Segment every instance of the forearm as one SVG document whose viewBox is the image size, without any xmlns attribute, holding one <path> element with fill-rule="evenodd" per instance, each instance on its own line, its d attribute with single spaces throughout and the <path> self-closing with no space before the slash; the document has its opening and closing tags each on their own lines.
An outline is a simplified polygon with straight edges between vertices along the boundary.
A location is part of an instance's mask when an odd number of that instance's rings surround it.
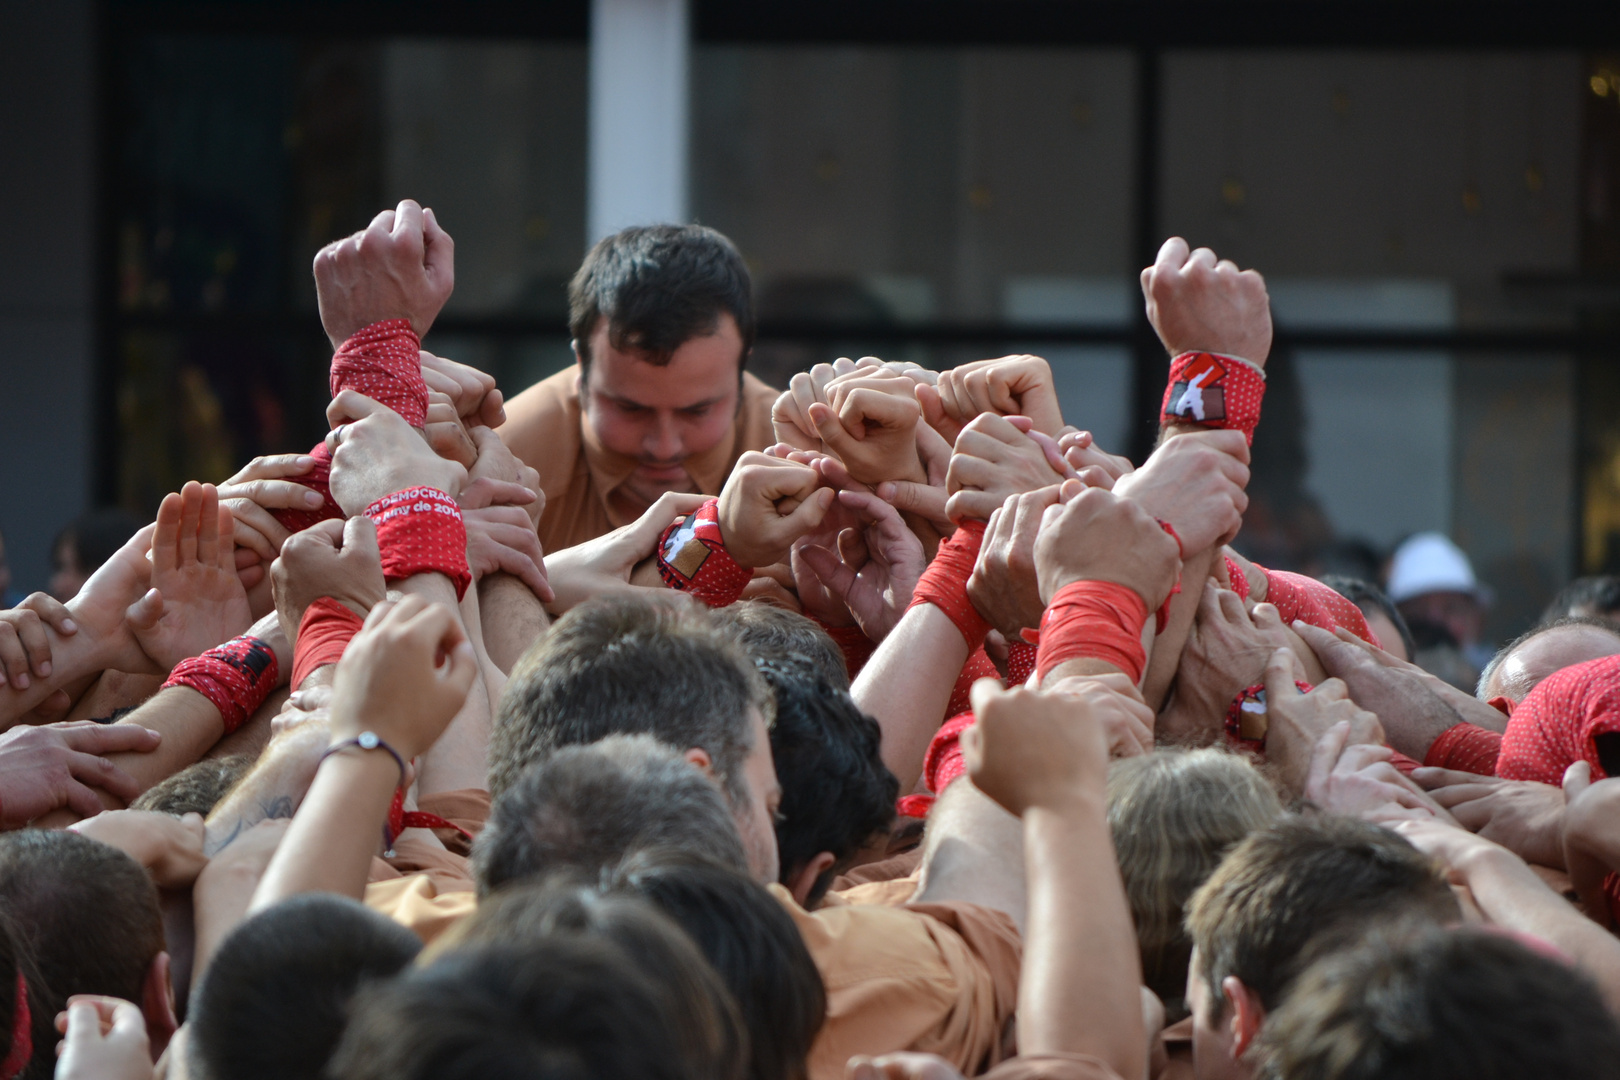
<svg viewBox="0 0 1620 1080">
<path fill-rule="evenodd" d="M 348 750 L 325 758 L 304 800 L 254 894 L 250 912 L 258 912 L 292 896 L 310 892 L 330 892 L 363 900 L 371 859 L 378 853 L 389 804 L 400 780 L 397 764 L 387 752 Z"/>
<path fill-rule="evenodd" d="M 1180 577 L 1181 592 L 1172 595 L 1165 629 L 1155 637 L 1142 683 L 1143 696 L 1149 706 L 1157 710 L 1162 706 L 1180 662 L 1182 650 L 1190 633 L 1204 585 L 1220 549 L 1212 548 L 1193 555 L 1183 561 Z"/>
<path fill-rule="evenodd" d="M 328 740 L 325 725 L 312 724 L 284 734 L 272 742 L 250 772 L 224 796 L 208 816 L 205 827 L 204 851 L 211 857 L 226 847 L 241 834 L 261 821 L 272 818 L 291 818 L 312 781 Z"/>
<path fill-rule="evenodd" d="M 871 656 L 850 690 L 860 708 L 877 719 L 882 730 L 882 756 L 885 764 L 898 779 L 902 793 L 915 789 L 929 742 L 942 722 L 955 682 L 969 656 L 968 644 L 949 616 L 931 604 L 921 604 L 909 610 Z"/>
<path fill-rule="evenodd" d="M 509 675 L 517 661 L 549 628 L 550 620 L 541 602 L 524 582 L 511 574 L 502 572 L 487 575 L 478 582 L 478 599 L 484 648 L 491 661 L 505 674 Z"/>
<path fill-rule="evenodd" d="M 951 784 L 939 798 L 929 815 L 919 887 L 914 899 L 919 902 L 964 901 L 1005 912 L 1023 933 L 1027 911 L 1022 828 L 1018 818 L 1003 809 L 964 778 Z"/>
<path fill-rule="evenodd" d="M 187 686 L 174 686 L 161 690 L 144 704 L 120 719 L 119 723 L 136 724 L 158 732 L 162 739 L 156 750 L 149 753 L 119 753 L 107 755 L 107 759 L 136 779 L 144 790 L 201 759 L 225 734 L 224 723 L 219 710 L 203 695 Z"/>
<path fill-rule="evenodd" d="M 1465 879 L 1477 905 L 1493 923 L 1540 937 L 1558 947 L 1597 982 L 1612 1013 L 1620 1014 L 1620 942 L 1597 924 L 1581 915 L 1541 880 L 1522 859 L 1503 849 L 1491 849 L 1472 859 L 1464 869 Z"/>
<path fill-rule="evenodd" d="M 23 720 L 27 714 L 59 689 L 79 689 L 107 669 L 117 668 L 121 661 L 128 667 L 150 667 L 149 663 L 134 664 L 113 644 L 96 641 L 85 631 L 64 637 L 47 624 L 44 631 L 50 646 L 51 674 L 46 677 L 30 676 L 28 688 L 19 690 L 11 681 L 0 687 L 0 731 Z"/>
<path fill-rule="evenodd" d="M 1028 903 L 1018 1009 L 1021 1054 L 1080 1053 L 1102 1058 L 1122 1077 L 1142 1076 L 1146 1043 L 1140 992 L 1140 962 L 1133 925 L 1107 825 L 1105 802 L 1100 792 L 1081 794 L 1072 810 L 1060 812 L 1034 807 L 1026 813 L 1023 824 L 1024 866 Z"/>
<path fill-rule="evenodd" d="M 417 764 L 416 789 L 419 796 L 438 792 L 486 787 L 487 781 L 487 751 L 492 731 L 491 698 L 484 679 L 475 679 L 462 708 L 440 738 Z M 442 574 L 428 573 L 417 575 L 397 585 L 398 592 L 414 595 L 449 608 L 461 622 L 464 601 L 458 602 L 453 584 Z M 477 625 L 480 620 L 475 615 L 472 627 L 462 625 L 474 645 L 475 653 L 479 653 Z M 470 589 L 467 594 L 476 611 L 476 597 Z"/>
</svg>

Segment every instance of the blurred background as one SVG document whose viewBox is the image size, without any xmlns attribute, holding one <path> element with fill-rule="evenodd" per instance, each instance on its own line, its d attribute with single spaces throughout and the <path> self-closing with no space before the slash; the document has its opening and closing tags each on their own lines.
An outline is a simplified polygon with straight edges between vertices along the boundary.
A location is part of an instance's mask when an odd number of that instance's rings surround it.
<svg viewBox="0 0 1620 1080">
<path fill-rule="evenodd" d="M 732 236 L 753 269 L 762 330 L 752 369 L 776 385 L 817 361 L 867 353 L 939 367 L 1020 350 L 1052 361 L 1068 419 L 1139 462 L 1151 444 L 1167 360 L 1144 321 L 1136 274 L 1172 232 L 1266 274 L 1278 330 L 1242 548 L 1268 566 L 1372 576 L 1403 536 L 1430 529 L 1456 539 L 1495 594 L 1485 636 L 1510 638 L 1574 575 L 1620 569 L 1620 11 L 1582 3 L 1140 2 L 1133 0 L 597 0 L 425 2 L 0 2 L 0 449 L 6 468 L 0 520 L 16 589 L 44 587 L 56 531 L 90 507 L 120 507 L 142 518 L 185 479 L 223 480 L 255 453 L 306 450 L 322 433 L 328 359 L 309 270 L 312 253 L 407 195 L 432 206 L 457 243 L 457 290 L 425 346 L 493 372 L 510 394 L 569 363 L 564 285 L 592 239 L 636 219 L 697 219 Z"/>
</svg>

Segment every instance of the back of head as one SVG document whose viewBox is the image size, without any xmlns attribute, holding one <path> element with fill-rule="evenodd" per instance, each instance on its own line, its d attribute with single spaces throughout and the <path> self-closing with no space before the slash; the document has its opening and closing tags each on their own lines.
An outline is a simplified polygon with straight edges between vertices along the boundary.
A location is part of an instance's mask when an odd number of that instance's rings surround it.
<svg viewBox="0 0 1620 1080">
<path fill-rule="evenodd" d="M 1283 815 L 1283 807 L 1274 788 L 1246 757 L 1216 749 L 1160 749 L 1151 754 L 1118 760 L 1110 767 L 1107 791 L 1109 826 L 1137 932 L 1145 984 L 1163 1000 L 1172 1022 L 1185 1012 L 1183 1000 L 1192 944 L 1184 925 L 1184 909 L 1190 897 L 1219 864 L 1227 851 L 1255 830 L 1267 826 Z"/>
<path fill-rule="evenodd" d="M 671 991 L 671 1004 L 676 1014 L 675 1034 L 694 1074 L 719 1080 L 741 1080 L 747 1065 L 748 1034 L 731 993 L 691 939 L 677 924 L 641 897 L 626 894 L 606 895 L 587 885 L 579 874 L 566 871 L 502 890 L 482 902 L 471 917 L 455 929 L 457 947 L 522 946 L 559 934 L 596 934 L 613 941 L 636 961 L 641 972 Z"/>
<path fill-rule="evenodd" d="M 802 1080 L 807 1074 L 807 1056 L 826 1015 L 826 996 L 821 977 L 793 920 L 771 894 L 739 871 L 699 859 L 652 852 L 627 863 L 610 883 L 616 890 L 644 897 L 680 925 L 691 937 L 730 990 L 742 1014 L 751 1039 L 751 1080 Z"/>
<path fill-rule="evenodd" d="M 144 791 L 131 805 L 131 809 L 155 811 L 179 816 L 195 812 L 206 817 L 220 800 L 255 763 L 257 756 L 244 753 L 200 760 Z"/>
<path fill-rule="evenodd" d="M 774 765 L 783 791 L 777 833 L 782 883 L 788 884 L 796 872 L 823 851 L 832 854 L 834 862 L 821 873 L 809 896 L 810 903 L 820 899 L 835 876 L 851 865 L 856 855 L 877 837 L 886 836 L 894 821 L 898 782 L 880 758 L 881 729 L 875 720 L 861 711 L 848 692 L 831 684 L 806 662 L 764 661 L 758 667 L 774 694 L 776 717 L 770 734 Z"/>
<path fill-rule="evenodd" d="M 1228 976 L 1237 976 L 1269 1012 L 1277 1007 L 1291 982 L 1313 957 L 1313 942 L 1342 944 L 1382 922 L 1398 919 L 1443 923 L 1461 920 L 1456 898 L 1431 861 L 1394 832 L 1353 819 L 1324 815 L 1309 817 L 1287 817 L 1252 833 L 1230 852 L 1190 900 L 1187 928 L 1199 955 L 1199 971 L 1215 1001 L 1222 1000 L 1221 983 Z"/>
<path fill-rule="evenodd" d="M 1620 653 L 1620 623 L 1596 616 L 1577 615 L 1562 617 L 1532 628 L 1499 650 L 1481 673 L 1475 695 L 1486 702 L 1501 695 L 1519 703 L 1544 679 L 1555 672 L 1580 663 Z"/>
<path fill-rule="evenodd" d="M 359 995 L 328 1074 L 352 1080 L 700 1080 L 681 1053 L 671 992 L 641 971 L 624 950 L 605 937 L 582 934 L 558 934 L 521 946 L 499 945 L 452 951 L 431 965 Z"/>
<path fill-rule="evenodd" d="M 104 994 L 141 1004 L 148 968 L 164 947 L 164 930 L 155 887 L 139 864 L 119 850 L 70 831 L 30 829 L 0 834 L 0 908 L 30 947 L 46 992 L 48 1014 L 53 1018 L 72 994 Z"/>
<path fill-rule="evenodd" d="M 757 662 L 787 659 L 812 665 L 833 687 L 848 690 L 850 682 L 846 661 L 840 648 L 820 625 L 808 617 L 762 601 L 742 601 L 714 611 L 713 616 L 723 626 L 729 629 L 751 658 Z"/>
<path fill-rule="evenodd" d="M 746 873 L 748 864 L 734 821 L 717 787 L 679 753 L 648 735 L 610 737 L 592 745 L 569 747 L 530 767 L 519 780 L 495 798 L 487 824 L 474 845 L 473 866 L 481 896 L 511 882 L 568 866 L 592 876 L 637 851 L 659 848 L 696 852 Z"/>
<path fill-rule="evenodd" d="M 623 596 L 597 597 L 570 610 L 516 666 L 496 713 L 490 747 L 489 791 L 498 797 L 528 765 L 564 746 L 592 743 L 613 734 L 649 734 L 678 749 L 702 748 L 709 756 L 716 776 L 734 801 L 747 797 L 742 765 L 752 744 L 751 710 L 771 720 L 771 696 L 743 650 L 707 613 L 694 608 Z"/>
<path fill-rule="evenodd" d="M 1402 614 L 1384 591 L 1369 581 L 1340 574 L 1324 574 L 1318 580 L 1349 600 L 1365 613 L 1370 608 L 1384 616 L 1395 628 L 1400 637 L 1407 657 L 1412 656 L 1417 648 L 1411 632 Z M 1384 642 L 1386 650 L 1394 643 Z"/>
<path fill-rule="evenodd" d="M 1620 1029 L 1591 980 L 1568 964 L 1539 953 L 1506 936 L 1479 931 L 1432 930 L 1405 942 L 1377 936 L 1350 950 L 1323 959 L 1306 973 L 1281 1009 L 1268 1020 L 1263 1038 L 1270 1074 L 1284 1080 L 1514 1080 L 1531 1077 L 1596 1080 L 1620 1077 Z"/>
<path fill-rule="evenodd" d="M 667 363 L 674 350 L 690 339 L 714 333 L 722 313 L 733 317 L 743 343 L 738 369 L 754 343 L 755 325 L 750 278 L 746 265 L 729 238 L 705 226 L 661 224 L 628 228 L 595 243 L 569 285 L 570 326 L 587 379 L 591 360 L 589 341 L 600 320 L 606 319 L 609 339 L 615 349 L 642 349 L 652 363 Z"/>
<path fill-rule="evenodd" d="M 410 930 L 352 900 L 329 894 L 306 894 L 289 899 L 242 922 L 223 940 L 193 995 L 188 1021 L 191 1075 L 209 1080 L 264 1080 L 321 1075 L 342 1035 L 352 997 L 365 986 L 394 977 L 413 961 L 422 943 Z"/>
<path fill-rule="evenodd" d="M 1598 617 L 1613 620 L 1620 619 L 1620 577 L 1608 575 L 1577 578 L 1562 589 L 1548 605 L 1542 616 L 1542 624 L 1548 624 L 1571 616 Z"/>
</svg>

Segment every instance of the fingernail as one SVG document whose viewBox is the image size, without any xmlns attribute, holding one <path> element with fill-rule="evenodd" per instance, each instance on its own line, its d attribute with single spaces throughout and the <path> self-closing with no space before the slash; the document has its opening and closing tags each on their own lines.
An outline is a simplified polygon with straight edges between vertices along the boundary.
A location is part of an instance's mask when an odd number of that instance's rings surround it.
<svg viewBox="0 0 1620 1080">
<path fill-rule="evenodd" d="M 299 455 L 295 460 L 295 464 L 304 467 L 308 467 L 314 465 L 314 459 L 307 455 Z"/>
<path fill-rule="evenodd" d="M 19 674 L 15 680 L 15 687 L 20 690 L 27 689 L 29 685 L 29 677 L 25 674 Z"/>
<path fill-rule="evenodd" d="M 49 660 L 42 662 L 39 666 L 39 673 L 42 678 L 49 677 L 51 673 L 52 666 Z"/>
<path fill-rule="evenodd" d="M 77 628 L 76 622 L 70 618 L 64 618 L 61 624 L 62 632 L 67 633 L 72 633 L 76 632 Z"/>
<path fill-rule="evenodd" d="M 312 508 L 317 508 L 324 504 L 324 498 L 317 492 L 311 490 L 306 492 L 303 498 L 306 505 Z"/>
</svg>

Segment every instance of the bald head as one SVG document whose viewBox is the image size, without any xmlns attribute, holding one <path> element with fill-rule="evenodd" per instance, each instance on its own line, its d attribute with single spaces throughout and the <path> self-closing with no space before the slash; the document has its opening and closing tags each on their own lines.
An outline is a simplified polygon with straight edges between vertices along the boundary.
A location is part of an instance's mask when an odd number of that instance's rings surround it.
<svg viewBox="0 0 1620 1080">
<path fill-rule="evenodd" d="M 1497 696 L 1507 697 L 1516 703 L 1523 700 L 1536 685 L 1554 672 L 1579 663 L 1620 653 L 1620 631 L 1598 620 L 1570 619 L 1531 632 L 1512 643 L 1501 651 L 1482 675 L 1478 696 L 1487 701 Z"/>
</svg>

